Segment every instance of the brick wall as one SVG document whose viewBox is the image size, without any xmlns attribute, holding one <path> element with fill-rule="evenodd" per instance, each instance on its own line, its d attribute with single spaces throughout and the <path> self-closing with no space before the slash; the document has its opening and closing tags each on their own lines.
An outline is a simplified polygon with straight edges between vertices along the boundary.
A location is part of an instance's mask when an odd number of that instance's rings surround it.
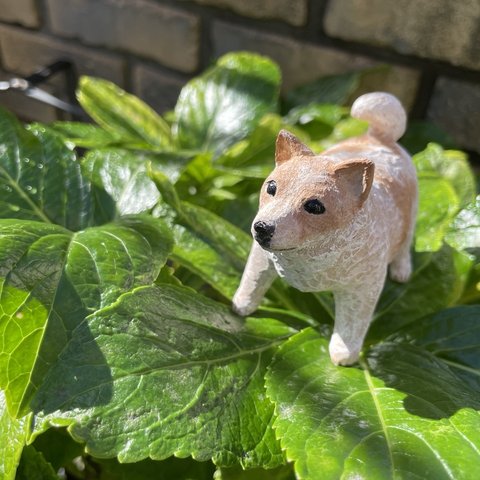
<svg viewBox="0 0 480 480">
<path fill-rule="evenodd" d="M 277 61 L 282 68 L 285 90 L 323 76 L 387 64 L 392 65 L 387 73 L 373 75 L 361 89 L 380 89 L 393 92 L 400 97 L 409 110 L 412 118 L 430 120 L 442 127 L 464 148 L 473 152 L 480 152 L 480 0 L 474 0 L 323 0 L 0 0 L 0 80 L 15 74 L 26 74 L 58 58 L 69 58 L 75 62 L 78 72 L 107 78 L 140 96 L 160 112 L 172 108 L 183 83 L 206 67 L 213 59 L 230 50 L 252 50 L 268 55 Z M 57 117 L 55 110 L 13 93 L 0 94 L 0 102 L 25 118 L 49 121 Z M 62 86 L 57 80 L 49 88 L 59 94 Z"/>
</svg>

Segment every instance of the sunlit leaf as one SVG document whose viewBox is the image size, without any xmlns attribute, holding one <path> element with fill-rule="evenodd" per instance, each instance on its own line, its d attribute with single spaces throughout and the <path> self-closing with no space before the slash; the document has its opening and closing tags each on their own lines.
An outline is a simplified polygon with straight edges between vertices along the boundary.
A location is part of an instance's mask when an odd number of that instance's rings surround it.
<svg viewBox="0 0 480 480">
<path fill-rule="evenodd" d="M 181 148 L 213 152 L 218 155 L 231 145 L 239 141 L 251 132 L 258 122 L 265 114 L 276 111 L 280 84 L 280 71 L 277 65 L 267 58 L 251 53 L 230 53 L 220 58 L 215 65 L 200 76 L 190 81 L 182 90 L 175 108 L 176 119 L 172 131 L 178 144 Z"/>
</svg>

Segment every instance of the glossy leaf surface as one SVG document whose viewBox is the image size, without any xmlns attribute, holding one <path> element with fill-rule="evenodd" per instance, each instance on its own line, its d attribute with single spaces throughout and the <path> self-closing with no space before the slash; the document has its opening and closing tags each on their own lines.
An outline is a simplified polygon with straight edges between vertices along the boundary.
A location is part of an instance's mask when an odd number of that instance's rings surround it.
<svg viewBox="0 0 480 480">
<path fill-rule="evenodd" d="M 264 114 L 276 111 L 279 92 L 280 74 L 278 66 L 268 59 L 254 54 L 245 53 L 225 54 L 217 63 L 202 75 L 190 81 L 182 90 L 175 108 L 176 121 L 173 126 L 174 137 L 181 148 L 215 152 L 218 155 L 231 145 L 240 140 L 250 133 Z"/>
<path fill-rule="evenodd" d="M 28 418 L 14 419 L 8 412 L 6 401 L 4 393 L 0 390 L 0 439 L 3 439 L 0 443 L 0 477 L 4 480 L 11 480 L 15 479 L 17 466 L 20 460 L 21 454 L 26 441 L 28 424 Z"/>
<path fill-rule="evenodd" d="M 217 464 L 230 465 L 240 462 L 247 466 L 276 466 L 284 460 L 271 427 L 273 407 L 264 394 L 263 376 L 271 357 L 273 347 L 294 331 L 273 320 L 252 320 L 244 331 L 243 322 L 224 306 L 209 300 L 189 289 L 167 285 L 155 287 L 144 287 L 124 295 L 113 305 L 97 312 L 77 329 L 70 343 L 45 381 L 37 397 L 35 408 L 39 415 L 38 421 L 73 422 L 70 429 L 74 437 L 86 442 L 88 450 L 95 456 L 103 457 L 118 456 L 122 462 L 137 461 L 149 457 L 161 460 L 173 454 L 180 457 L 192 456 L 199 460 L 213 459 Z M 66 379 L 60 386 L 56 379 L 60 377 Z"/>
<path fill-rule="evenodd" d="M 77 96 L 81 105 L 98 124 L 114 135 L 133 141 L 146 142 L 155 147 L 168 147 L 170 143 L 170 130 L 167 123 L 147 105 L 138 98 L 126 92 L 107 80 L 83 76 L 80 80 Z"/>
<path fill-rule="evenodd" d="M 160 221 L 146 217 L 126 217 L 113 224 L 93 228 L 74 234 L 58 226 L 26 221 L 0 220 L 0 297 L 2 312 L 0 319 L 0 333 L 3 339 L 0 355 L 0 385 L 4 388 L 10 413 L 14 416 L 23 414 L 46 373 L 69 338 L 73 329 L 82 321 L 86 314 L 110 303 L 120 294 L 136 286 L 152 283 L 162 267 L 171 248 L 168 231 Z"/>
<path fill-rule="evenodd" d="M 80 167 L 75 155 L 64 143 L 61 138 L 40 126 L 34 126 L 27 130 L 10 114 L 0 109 L 0 218 L 18 218 L 59 224 L 73 230 L 78 230 L 92 224 L 92 205 L 90 199 L 90 187 L 81 174 Z"/>
<path fill-rule="evenodd" d="M 358 368 L 334 367 L 329 358 L 327 341 L 310 328 L 293 337 L 280 347 L 267 377 L 267 393 L 276 405 L 277 418 L 275 428 L 288 459 L 294 462 L 298 479 L 368 478 L 381 480 L 397 478 L 430 478 L 443 479 L 476 477 L 480 472 L 480 421 L 478 391 L 472 388 L 444 363 L 425 350 L 408 344 L 384 343 L 372 348 Z"/>
</svg>

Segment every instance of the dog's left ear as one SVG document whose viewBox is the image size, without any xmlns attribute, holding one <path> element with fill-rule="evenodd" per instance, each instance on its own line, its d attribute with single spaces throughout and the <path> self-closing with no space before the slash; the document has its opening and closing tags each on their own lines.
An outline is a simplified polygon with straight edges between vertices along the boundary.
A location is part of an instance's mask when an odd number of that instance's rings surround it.
<svg viewBox="0 0 480 480">
<path fill-rule="evenodd" d="M 278 166 L 296 156 L 314 156 L 313 152 L 295 136 L 286 130 L 281 130 L 278 135 L 276 140 L 275 161 L 276 165 Z"/>
<path fill-rule="evenodd" d="M 359 200 L 359 206 L 362 206 L 369 194 L 373 182 L 375 166 L 373 162 L 367 159 L 355 159 L 342 162 L 335 165 L 334 170 L 334 174 L 338 181 L 342 182 Z"/>
</svg>

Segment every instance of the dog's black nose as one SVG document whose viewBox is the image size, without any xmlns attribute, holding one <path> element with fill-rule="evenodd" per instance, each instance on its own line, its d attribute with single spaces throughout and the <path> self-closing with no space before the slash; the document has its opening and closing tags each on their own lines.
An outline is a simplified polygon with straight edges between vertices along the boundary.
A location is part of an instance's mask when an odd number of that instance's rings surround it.
<svg viewBox="0 0 480 480">
<path fill-rule="evenodd" d="M 274 233 L 275 229 L 275 224 L 261 221 L 257 221 L 253 226 L 255 233 L 255 238 L 259 243 L 263 245 L 267 245 L 270 241 Z"/>
</svg>

